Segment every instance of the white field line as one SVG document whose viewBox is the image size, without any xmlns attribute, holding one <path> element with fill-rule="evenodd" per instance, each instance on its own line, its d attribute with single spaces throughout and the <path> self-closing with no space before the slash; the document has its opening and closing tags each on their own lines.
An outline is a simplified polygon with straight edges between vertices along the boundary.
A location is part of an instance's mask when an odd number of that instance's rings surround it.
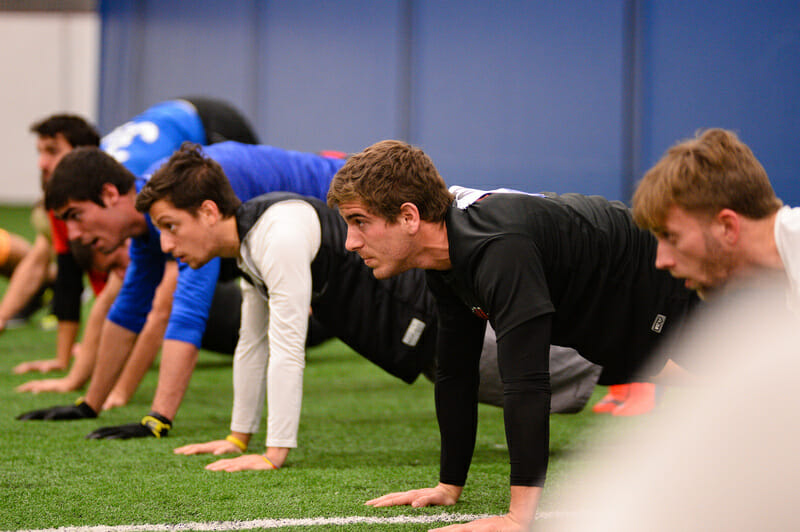
<svg viewBox="0 0 800 532">
<path fill-rule="evenodd" d="M 345 526 L 355 524 L 413 524 L 466 522 L 491 516 L 489 514 L 473 515 L 456 513 L 452 514 L 441 513 L 436 515 L 414 516 L 373 517 L 362 516 L 340 517 L 262 519 L 243 521 L 196 522 L 173 524 L 150 524 L 106 526 L 102 525 L 90 526 L 61 527 L 57 528 L 20 530 L 15 532 L 140 532 L 199 531 L 225 531 L 257 529 L 255 528 L 268 529 L 287 527 L 333 525 Z M 545 519 L 557 517 L 563 513 L 559 512 L 539 512 L 536 519 Z"/>
</svg>

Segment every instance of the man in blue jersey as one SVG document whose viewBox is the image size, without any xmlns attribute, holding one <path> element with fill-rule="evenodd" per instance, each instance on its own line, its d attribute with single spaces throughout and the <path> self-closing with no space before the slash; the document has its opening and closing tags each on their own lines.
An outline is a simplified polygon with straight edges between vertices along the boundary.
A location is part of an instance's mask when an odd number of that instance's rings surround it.
<svg viewBox="0 0 800 532">
<path fill-rule="evenodd" d="M 101 139 L 96 129 L 84 119 L 78 116 L 61 114 L 53 115 L 32 125 L 30 130 L 37 135 L 38 166 L 41 172 L 41 183 L 44 188 L 60 159 L 74 148 L 81 146 L 97 146 L 109 153 L 136 175 L 140 175 L 152 163 L 171 154 L 184 140 L 205 144 L 229 140 L 255 144 L 257 138 L 250 125 L 237 109 L 222 100 L 200 97 L 189 97 L 160 102 L 116 128 Z M 58 266 L 53 287 L 54 297 L 53 311 L 59 321 L 55 359 L 24 362 L 13 369 L 17 373 L 66 369 L 75 343 L 80 325 L 81 295 L 83 288 L 83 272 L 71 255 L 65 225 L 50 214 L 48 231 L 39 233 L 29 256 L 14 275 L 0 305 L 0 332 L 9 317 L 18 312 L 37 292 L 44 282 L 54 247 Z M 73 390 L 83 384 L 71 377 L 63 382 L 32 383 L 31 388 L 37 391 L 64 391 L 65 386 Z M 106 273 L 87 270 L 93 288 L 98 296 L 105 286 Z"/>
<path fill-rule="evenodd" d="M 159 234 L 147 215 L 138 212 L 134 205 L 136 194 L 148 178 L 138 178 L 105 152 L 92 148 L 81 148 L 70 153 L 61 160 L 46 190 L 46 205 L 68 224 L 69 236 L 108 254 L 130 237 L 130 263 L 122 288 L 107 317 L 99 347 L 99 356 L 86 397 L 74 405 L 48 409 L 23 414 L 22 419 L 74 419 L 96 417 L 144 324 L 153 296 L 169 256 L 160 250 Z M 151 412 L 141 423 L 99 431 L 90 436 L 119 438 L 166 435 L 189 381 L 206 324 L 215 286 L 220 276 L 220 260 L 214 260 L 196 271 L 181 264 L 163 345 L 159 381 Z M 275 190 L 291 191 L 320 198 L 324 197 L 331 178 L 344 161 L 305 153 L 287 151 L 272 147 L 226 142 L 204 148 L 204 152 L 220 164 L 238 196 L 247 199 Z"/>
</svg>

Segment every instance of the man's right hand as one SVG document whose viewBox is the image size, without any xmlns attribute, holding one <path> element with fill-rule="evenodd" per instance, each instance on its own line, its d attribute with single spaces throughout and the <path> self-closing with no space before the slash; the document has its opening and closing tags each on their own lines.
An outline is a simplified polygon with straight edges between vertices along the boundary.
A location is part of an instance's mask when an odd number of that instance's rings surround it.
<svg viewBox="0 0 800 532">
<path fill-rule="evenodd" d="M 72 405 L 59 406 L 27 412 L 17 416 L 17 420 L 70 420 L 96 418 L 97 414 L 86 402 L 81 399 Z"/>
<path fill-rule="evenodd" d="M 80 385 L 75 385 L 71 380 L 65 377 L 66 378 L 33 380 L 22 384 L 16 387 L 14 391 L 21 392 L 29 392 L 35 394 L 43 392 L 49 392 L 64 393 L 73 391 L 79 389 Z"/>
<path fill-rule="evenodd" d="M 203 454 L 210 454 L 217 455 L 237 453 L 243 452 L 234 444 L 226 440 L 216 440 L 204 443 L 191 444 L 176 448 L 173 452 L 176 454 L 188 455 Z"/>
<path fill-rule="evenodd" d="M 22 374 L 32 372 L 48 373 L 48 372 L 65 370 L 66 368 L 61 362 L 56 359 L 49 359 L 45 360 L 40 360 L 24 362 L 17 365 L 12 370 L 14 374 Z"/>
<path fill-rule="evenodd" d="M 409 505 L 413 507 L 424 507 L 434 505 L 454 505 L 458 500 L 463 488 L 458 486 L 440 483 L 436 487 L 411 490 L 404 492 L 399 492 L 391 493 L 375 499 L 366 502 L 365 504 L 375 507 L 382 507 L 402 505 Z"/>
</svg>

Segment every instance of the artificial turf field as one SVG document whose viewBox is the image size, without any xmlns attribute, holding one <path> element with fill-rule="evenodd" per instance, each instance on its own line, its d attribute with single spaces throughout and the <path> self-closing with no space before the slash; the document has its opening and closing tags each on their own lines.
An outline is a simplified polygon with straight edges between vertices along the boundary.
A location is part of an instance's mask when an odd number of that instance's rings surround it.
<svg viewBox="0 0 800 532">
<path fill-rule="evenodd" d="M 478 437 L 468 483 L 457 506 L 414 509 L 407 507 L 376 509 L 363 505 L 364 501 L 389 492 L 435 485 L 438 475 L 438 432 L 434 414 L 433 385 L 422 377 L 410 386 L 386 374 L 336 340 L 308 350 L 299 443 L 282 470 L 234 473 L 210 472 L 202 468 L 216 458 L 174 455 L 171 449 L 185 444 L 224 438 L 228 433 L 232 392 L 231 357 L 202 351 L 188 391 L 168 437 L 121 441 L 85 440 L 84 435 L 101 426 L 136 422 L 148 412 L 157 382 L 157 366 L 151 370 L 128 406 L 103 413 L 99 419 L 60 422 L 16 421 L 14 416 L 28 410 L 73 402 L 82 393 L 33 395 L 15 393 L 14 387 L 39 375 L 12 375 L 11 368 L 23 361 L 54 356 L 55 332 L 43 330 L 34 322 L 0 335 L 0 450 L 0 531 L 50 528 L 133 525 L 178 525 L 189 523 L 245 522 L 243 526 L 254 520 L 349 517 L 362 516 L 379 518 L 433 516 L 444 514 L 503 514 L 508 508 L 508 464 L 501 409 L 481 405 Z M 581 461 L 581 450 L 589 449 L 595 436 L 638 423 L 634 420 L 593 415 L 588 408 L 579 414 L 551 416 L 551 453 L 548 483 L 538 511 L 545 516 L 576 510 L 559 506 L 559 487 L 565 485 L 570 469 Z M 434 524 L 379 522 L 288 526 L 281 530 L 428 530 Z M 32 238 L 27 209 L 0 207 L 0 227 Z M 263 452 L 264 432 L 263 428 L 251 441 L 249 452 Z M 590 405 L 605 392 L 598 387 Z M 543 519 L 539 527 L 546 531 L 549 519 Z M 0 291 L 5 291 L 5 280 L 0 280 Z"/>
</svg>

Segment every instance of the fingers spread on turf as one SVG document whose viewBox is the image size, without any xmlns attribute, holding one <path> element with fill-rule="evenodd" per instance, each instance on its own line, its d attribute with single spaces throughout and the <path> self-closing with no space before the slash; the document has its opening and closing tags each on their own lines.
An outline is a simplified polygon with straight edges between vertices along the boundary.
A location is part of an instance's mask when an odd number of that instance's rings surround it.
<svg viewBox="0 0 800 532">
<path fill-rule="evenodd" d="M 408 505 L 413 503 L 423 490 L 412 490 L 404 492 L 397 492 L 389 494 L 383 496 L 366 502 L 365 504 L 375 507 L 382 507 L 402 505 Z"/>
<path fill-rule="evenodd" d="M 430 529 L 439 532 L 453 532 L 458 531 L 481 532 L 493 532 L 497 531 L 510 532 L 524 532 L 530 528 L 517 523 L 506 516 L 492 516 L 494 517 L 485 518 L 474 521 L 468 523 L 456 524 L 440 528 Z"/>
<path fill-rule="evenodd" d="M 23 393 L 28 392 L 36 394 L 43 392 L 53 392 L 62 393 L 72 391 L 71 387 L 68 383 L 61 379 L 42 379 L 29 381 L 20 385 L 15 388 L 15 391 Z"/>
<path fill-rule="evenodd" d="M 39 391 L 39 387 L 38 385 L 40 381 L 30 381 L 17 386 L 15 389 L 16 392 L 25 393 L 25 392 L 38 393 Z"/>
<path fill-rule="evenodd" d="M 174 449 L 175 454 L 191 455 L 200 454 L 211 454 L 218 455 L 234 453 L 240 453 L 239 449 L 231 443 L 225 440 L 217 440 L 209 442 L 196 444 L 190 444 Z"/>
<path fill-rule="evenodd" d="M 244 455 L 239 457 L 231 459 L 222 459 L 207 465 L 205 469 L 212 471 L 219 471 L 234 472 L 252 470 L 262 470 L 275 469 L 265 461 L 261 455 Z"/>
</svg>

